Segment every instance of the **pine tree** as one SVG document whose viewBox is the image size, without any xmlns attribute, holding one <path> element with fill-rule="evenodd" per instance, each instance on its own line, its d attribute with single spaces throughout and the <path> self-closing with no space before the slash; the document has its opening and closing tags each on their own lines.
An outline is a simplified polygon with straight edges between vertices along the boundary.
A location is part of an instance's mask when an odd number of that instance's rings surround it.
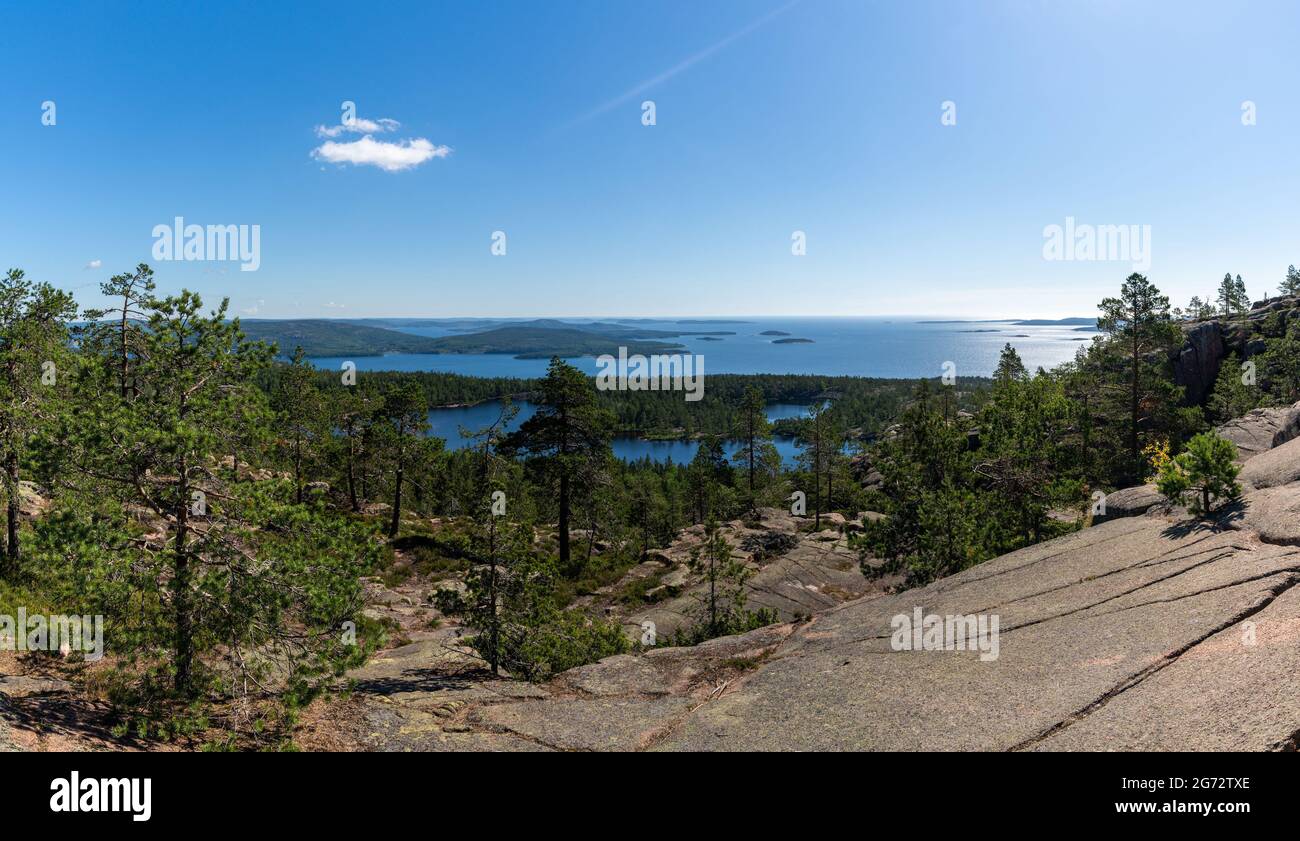
<svg viewBox="0 0 1300 841">
<path fill-rule="evenodd" d="M 706 523 L 703 542 L 691 552 L 690 569 L 701 578 L 702 590 L 696 597 L 696 605 L 687 612 L 693 623 L 676 633 L 673 645 L 693 645 L 721 636 L 741 633 L 776 621 L 775 612 L 768 609 L 753 611 L 746 610 L 747 598 L 746 585 L 754 573 L 743 559 L 736 557 L 716 521 L 711 520 Z"/>
<path fill-rule="evenodd" d="M 1060 382 L 1041 372 L 1036 376 L 995 378 L 992 395 L 980 415 L 981 442 L 974 470 L 983 480 L 986 488 L 996 493 L 1002 504 L 996 508 L 999 521 L 1006 523 L 1007 536 L 1000 550 L 1007 551 L 1041 539 L 1049 508 L 1060 496 L 1056 486 L 1062 464 L 1066 461 L 1063 442 L 1074 411 Z M 1014 369 L 1020 358 L 1016 355 L 1007 366 Z"/>
<path fill-rule="evenodd" d="M 1250 301 L 1245 289 L 1244 283 L 1239 275 L 1234 279 L 1231 273 L 1226 273 L 1220 285 L 1217 298 L 1220 312 L 1223 316 L 1228 317 L 1248 311 L 1250 307 Z"/>
<path fill-rule="evenodd" d="M 771 425 L 766 416 L 766 404 L 761 391 L 750 386 L 745 393 L 737 414 L 737 419 L 733 434 L 740 443 L 740 447 L 733 455 L 733 461 L 746 475 L 746 503 L 751 514 L 757 511 L 759 495 L 764 487 L 780 469 L 780 457 L 772 441 Z"/>
<path fill-rule="evenodd" d="M 423 437 L 429 428 L 427 403 L 423 392 L 412 382 L 390 390 L 385 396 L 381 412 L 384 421 L 375 428 L 380 432 L 380 445 L 387 457 L 392 477 L 391 515 L 388 536 L 393 539 L 398 535 L 403 502 L 403 497 L 408 471 L 423 464 L 429 454 L 428 441 Z"/>
<path fill-rule="evenodd" d="M 87 591 L 128 589 L 122 598 L 135 611 L 116 610 L 126 655 L 147 655 L 165 642 L 173 651 L 168 666 L 174 692 L 189 699 L 209 684 L 199 677 L 199 656 L 220 646 L 232 668 L 247 681 L 264 680 L 265 658 L 251 653 L 287 645 L 285 682 L 297 693 L 306 677 L 329 671 L 331 659 L 346 655 L 337 642 L 338 623 L 360 610 L 359 573 L 373 562 L 373 546 L 350 525 L 327 523 L 323 513 L 287 506 L 268 484 L 231 485 L 214 467 L 231 448 L 230 434 L 257 420 L 259 438 L 269 437 L 264 396 L 254 382 L 270 363 L 270 348 L 244 340 L 237 321 L 226 320 L 226 302 L 205 317 L 199 297 L 185 290 L 176 296 L 147 302 L 129 389 L 121 390 L 120 358 L 105 345 L 104 355 L 86 354 L 74 377 L 75 411 L 61 415 L 62 475 L 71 492 L 59 501 L 62 514 L 42 525 L 46 547 L 61 540 L 90 554 L 86 563 L 74 563 L 74 576 L 93 576 Z M 73 562 L 67 549 L 47 555 L 52 563 Z M 94 539 L 68 539 L 89 521 Z M 152 526 L 140 537 L 132 521 L 145 515 Z M 106 548 L 109 555 L 98 564 L 87 562 Z M 304 638 L 304 627 L 322 636 Z"/>
<path fill-rule="evenodd" d="M 1261 384 L 1266 383 L 1269 395 L 1278 403 L 1291 404 L 1300 399 L 1300 321 L 1294 320 L 1284 335 L 1268 341 L 1266 351 L 1259 356 L 1258 371 Z"/>
<path fill-rule="evenodd" d="M 365 653 L 342 640 L 342 622 L 356 620 L 363 600 L 359 579 L 376 561 L 377 545 L 363 525 L 335 518 L 319 506 L 295 505 L 287 481 L 231 482 L 217 467 L 235 431 L 268 441 L 272 422 L 266 396 L 255 384 L 271 363 L 271 348 L 247 341 L 237 322 L 226 319 L 227 302 L 204 316 L 200 297 L 185 290 L 178 295 L 148 302 L 131 369 L 132 388 L 120 390 L 120 359 L 108 344 L 81 356 L 72 387 L 76 409 L 59 416 L 65 491 L 57 500 L 57 512 L 39 525 L 39 540 L 47 573 L 71 582 L 112 616 L 115 644 L 126 658 L 151 658 L 162 646 L 172 650 L 165 668 L 176 696 L 192 699 L 207 689 L 257 689 L 274 673 L 288 703 L 300 703 L 325 680 Z M 205 653 L 226 661 L 221 671 L 202 667 Z"/>
<path fill-rule="evenodd" d="M 915 395 L 899 419 L 895 432 L 878 445 L 874 465 L 882 475 L 882 487 L 875 494 L 872 508 L 885 515 L 882 519 L 864 522 L 864 533 L 859 543 L 864 575 L 903 572 L 910 584 L 925 584 L 935 576 L 949 573 L 989 556 L 975 545 L 975 534 L 965 527 L 981 515 L 972 499 L 961 490 L 974 485 L 965 432 L 956 424 L 946 419 L 932 392 L 930 382 L 922 380 L 916 388 Z M 954 506 L 967 505 L 969 510 L 959 516 L 953 514 Z"/>
<path fill-rule="evenodd" d="M 0 563 L 0 578 L 15 575 L 20 559 L 19 518 L 20 514 L 20 464 L 27 457 L 29 445 L 48 409 L 57 386 L 59 370 L 67 356 L 67 321 L 76 316 L 76 308 L 71 296 L 47 284 L 28 281 L 22 269 L 10 269 L 0 281 L 0 467 L 3 471 L 2 489 L 6 502 L 5 557 Z"/>
<path fill-rule="evenodd" d="M 283 458 L 289 465 L 293 478 L 296 502 L 302 504 L 306 474 L 315 467 L 330 431 L 323 398 L 316 383 L 316 371 L 307 359 L 302 348 L 297 347 L 288 365 L 283 367 L 271 395 L 271 406 L 276 418 L 277 439 Z"/>
<path fill-rule="evenodd" d="M 1170 351 L 1181 339 L 1181 333 L 1169 316 L 1169 300 L 1141 274 L 1134 273 L 1125 280 L 1119 298 L 1105 298 L 1100 305 L 1099 329 L 1110 337 L 1113 351 L 1123 355 L 1128 408 L 1126 478 L 1135 479 L 1142 472 L 1141 439 L 1143 430 L 1156 408 L 1164 408 L 1173 403 L 1169 391 L 1168 360 Z"/>
<path fill-rule="evenodd" d="M 369 472 L 368 467 L 373 436 L 370 431 L 377 421 L 377 412 L 383 401 L 369 393 L 351 388 L 333 390 L 329 395 L 333 419 L 333 427 L 341 433 L 331 440 L 337 454 L 332 461 L 339 466 L 342 474 L 340 483 L 345 490 L 350 509 L 355 513 L 361 512 L 361 485 L 365 474 Z"/>
<path fill-rule="evenodd" d="M 113 359 L 118 371 L 118 387 L 122 398 L 135 395 L 138 390 L 131 376 L 131 366 L 140 356 L 143 344 L 142 323 L 155 292 L 154 272 L 147 263 L 137 264 L 135 271 L 118 274 L 100 286 L 101 294 L 108 298 L 121 300 L 115 307 L 87 310 L 85 316 L 89 323 L 83 332 L 82 340 L 85 346 Z"/>
<path fill-rule="evenodd" d="M 1006 343 L 1000 354 L 998 364 L 994 372 L 993 379 L 995 384 L 1000 386 L 1028 379 L 1028 372 L 1018 353 L 1010 343 Z"/>
<path fill-rule="evenodd" d="M 541 404 L 536 413 L 521 425 L 520 429 L 507 439 L 506 450 L 542 459 L 546 468 L 557 482 L 559 563 L 567 571 L 571 565 L 570 524 L 575 481 L 581 476 L 583 465 L 600 465 L 610 458 L 610 431 L 614 421 L 609 412 L 597 406 L 593 386 L 579 370 L 555 357 L 549 365 L 547 376 L 539 384 Z"/>
<path fill-rule="evenodd" d="M 1213 319 L 1218 313 L 1208 297 L 1203 301 L 1199 296 L 1193 296 L 1190 301 L 1186 313 L 1186 317 L 1193 321 Z"/>
<path fill-rule="evenodd" d="M 709 436 L 701 439 L 695 455 L 687 467 L 687 484 L 694 523 L 702 523 L 712 516 L 725 516 L 725 512 L 719 511 L 717 505 L 720 486 L 730 486 L 732 469 L 727 459 L 722 439 L 718 436 Z"/>
<path fill-rule="evenodd" d="M 809 474 L 814 508 L 814 530 L 820 529 L 820 518 L 823 510 L 828 510 L 829 498 L 822 495 L 823 481 L 830 483 L 835 454 L 843 448 L 843 432 L 829 403 L 822 402 L 813 405 L 803 425 L 801 435 L 804 446 L 797 458 L 799 466 Z"/>
<path fill-rule="evenodd" d="M 1259 391 L 1255 386 L 1246 384 L 1238 356 L 1234 351 L 1222 362 L 1215 386 L 1209 400 L 1209 409 L 1215 421 L 1221 423 L 1242 416 L 1259 405 L 1260 399 Z"/>
<path fill-rule="evenodd" d="M 1283 296 L 1296 296 L 1300 295 L 1300 272 L 1293 264 L 1288 266 L 1287 272 L 1285 278 L 1279 286 L 1279 294 Z"/>
<path fill-rule="evenodd" d="M 1165 464 L 1157 479 L 1157 488 L 1173 504 L 1181 504 L 1187 495 L 1192 494 L 1188 509 L 1195 515 L 1208 516 L 1221 504 L 1239 499 L 1242 489 L 1236 480 L 1241 468 L 1236 462 L 1237 452 L 1234 444 L 1212 432 L 1197 434 L 1189 441 L 1185 450 Z"/>
</svg>

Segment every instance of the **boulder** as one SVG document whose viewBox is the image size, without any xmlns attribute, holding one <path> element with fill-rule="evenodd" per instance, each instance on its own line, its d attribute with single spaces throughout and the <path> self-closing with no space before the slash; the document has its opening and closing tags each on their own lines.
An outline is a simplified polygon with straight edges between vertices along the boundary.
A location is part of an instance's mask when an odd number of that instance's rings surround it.
<svg viewBox="0 0 1300 841">
<path fill-rule="evenodd" d="M 1300 401 L 1293 406 L 1255 409 L 1242 417 L 1226 422 L 1215 429 L 1218 434 L 1237 445 L 1240 461 L 1245 462 L 1262 452 L 1278 447 L 1300 435 Z"/>
<path fill-rule="evenodd" d="M 1246 462 L 1240 474 L 1240 479 L 1244 487 L 1258 489 L 1282 486 L 1300 480 L 1300 438 L 1295 438 L 1282 445 L 1256 455 Z"/>
<path fill-rule="evenodd" d="M 1278 486 L 1251 493 L 1224 518 L 1229 526 L 1243 530 L 1254 531 L 1263 542 L 1278 545 L 1300 546 L 1300 485 Z"/>
<path fill-rule="evenodd" d="M 40 695 L 70 691 L 73 687 L 70 683 L 61 679 L 22 675 L 0 675 L 0 695 L 5 695 L 11 698 L 21 698 L 36 695 Z"/>
<path fill-rule="evenodd" d="M 1102 522 L 1145 514 L 1153 508 L 1166 504 L 1166 500 L 1153 485 L 1148 484 L 1112 492 L 1105 497 L 1103 513 L 1095 515 L 1093 519 L 1094 524 Z"/>
<path fill-rule="evenodd" d="M 45 513 L 50 507 L 50 501 L 41 494 L 32 482 L 20 480 L 19 485 L 20 511 L 21 516 L 27 518 L 33 518 Z"/>
</svg>

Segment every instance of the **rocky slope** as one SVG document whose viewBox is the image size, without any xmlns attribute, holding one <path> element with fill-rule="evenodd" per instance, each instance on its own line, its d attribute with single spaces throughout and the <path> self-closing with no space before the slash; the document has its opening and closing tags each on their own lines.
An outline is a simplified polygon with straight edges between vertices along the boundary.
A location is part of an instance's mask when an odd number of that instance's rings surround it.
<svg viewBox="0 0 1300 841">
<path fill-rule="evenodd" d="M 780 509 L 763 508 L 758 522 L 733 521 L 720 526 L 720 532 L 732 549 L 733 556 L 746 562 L 755 573 L 746 586 L 746 610 L 769 609 L 780 621 L 790 621 L 815 614 L 871 591 L 882 592 L 891 580 L 868 581 L 860 572 L 858 554 L 848 546 L 847 532 L 856 527 L 839 514 L 823 515 L 823 531 L 808 533 L 809 522 Z M 698 610 L 704 587 L 690 570 L 690 554 L 704 542 L 704 526 L 696 525 L 683 530 L 673 544 L 631 570 L 619 583 L 575 606 L 600 609 L 623 623 L 630 637 L 640 640 L 644 622 L 653 622 L 658 635 L 666 637 L 690 624 Z M 609 598 L 642 578 L 649 586 L 641 603 L 630 610 Z M 762 543 L 779 546 L 766 555 L 751 548 Z"/>
<path fill-rule="evenodd" d="M 490 676 L 460 645 L 460 629 L 437 616 L 420 581 L 369 585 L 373 614 L 389 620 L 406 643 L 381 654 L 353 675 L 355 691 L 309 711 L 298 741 L 304 748 L 346 750 L 1175 750 L 1292 750 L 1300 737 L 1300 452 L 1299 405 L 1253 413 L 1219 429 L 1240 445 L 1244 499 L 1213 522 L 1197 522 L 1152 501 L 1148 489 L 1134 488 L 1108 496 L 1109 522 L 1006 555 L 920 589 L 886 594 L 860 576 L 840 529 L 802 533 L 783 512 L 765 511 L 763 530 L 736 521 L 723 528 L 735 552 L 757 533 L 788 533 L 795 543 L 773 556 L 755 560 L 749 606 L 774 608 L 783 623 L 689 648 L 657 648 L 573 669 L 540 686 Z M 588 607 L 618 617 L 632 634 L 648 618 L 665 634 L 681 622 L 695 586 L 683 564 L 701 535 L 689 529 L 671 547 L 589 601 Z M 51 716 L 62 687 L 0 685 L 0 750 L 77 745 L 89 713 Z M 982 660 L 979 651 L 899 651 L 891 643 L 894 618 L 919 608 L 926 614 L 997 616 L 999 623 L 998 657 Z M 653 580 L 637 591 L 653 598 L 630 606 L 619 598 L 641 575 Z M 0 674 L 19 674 L 0 662 Z"/>
<path fill-rule="evenodd" d="M 372 664 L 350 708 L 350 743 L 373 749 L 480 750 L 1292 750 L 1300 736 L 1300 460 L 1300 438 L 1287 438 L 1292 409 L 1244 420 L 1237 432 L 1259 448 L 1243 448 L 1245 499 L 1214 523 L 1197 522 L 1159 508 L 1109 522 L 995 559 L 921 589 L 860 597 L 818 612 L 806 621 L 785 623 L 691 648 L 659 648 L 574 669 L 539 687 L 474 676 L 445 639 L 417 642 Z M 892 619 L 916 610 L 942 615 L 996 615 L 1000 622 L 998 657 L 985 661 L 977 651 L 898 651 L 891 645 Z"/>
</svg>

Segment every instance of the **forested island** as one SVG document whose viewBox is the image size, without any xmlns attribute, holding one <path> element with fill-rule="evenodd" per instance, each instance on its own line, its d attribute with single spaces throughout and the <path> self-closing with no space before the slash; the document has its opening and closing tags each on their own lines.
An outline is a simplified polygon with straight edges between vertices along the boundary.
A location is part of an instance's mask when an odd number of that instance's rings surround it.
<svg viewBox="0 0 1300 841">
<path fill-rule="evenodd" d="M 346 321 L 340 320 L 312 319 L 306 320 L 245 320 L 244 331 L 252 339 L 273 343 L 286 352 L 299 347 L 307 357 L 374 356 L 390 353 L 411 353 L 508 354 L 521 359 L 567 358 L 618 354 L 623 347 L 628 354 L 680 353 L 682 344 L 668 340 L 685 337 L 715 340 L 735 333 L 722 330 L 701 331 L 653 329 L 601 322 L 567 322 L 550 319 L 501 323 L 472 320 L 429 321 L 413 319 Z M 390 329 L 387 325 L 440 327 L 459 331 L 456 336 L 426 337 Z"/>
</svg>

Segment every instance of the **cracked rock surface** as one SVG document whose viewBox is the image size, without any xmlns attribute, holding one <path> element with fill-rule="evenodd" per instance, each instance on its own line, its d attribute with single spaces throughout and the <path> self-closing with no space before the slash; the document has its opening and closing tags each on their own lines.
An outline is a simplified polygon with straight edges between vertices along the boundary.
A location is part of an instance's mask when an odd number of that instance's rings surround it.
<svg viewBox="0 0 1300 841">
<path fill-rule="evenodd" d="M 1242 435 L 1255 442 L 1278 441 L 1272 449 L 1243 453 L 1246 497 L 1212 522 L 1191 521 L 1175 510 L 1121 518 L 1014 552 L 915 590 L 824 603 L 805 621 L 780 624 L 690 648 L 663 648 L 615 657 L 561 674 L 541 688 L 494 679 L 448 680 L 449 656 L 436 639 L 390 652 L 364 669 L 356 701 L 365 709 L 365 747 L 402 750 L 1295 750 L 1300 733 L 1300 441 L 1289 437 L 1289 421 L 1261 415 Z M 925 614 L 998 616 L 998 657 L 984 661 L 978 651 L 898 651 L 891 644 L 892 618 L 920 607 Z M 775 569 L 832 569 L 842 546 L 829 541 L 820 557 L 812 544 Z"/>
</svg>

